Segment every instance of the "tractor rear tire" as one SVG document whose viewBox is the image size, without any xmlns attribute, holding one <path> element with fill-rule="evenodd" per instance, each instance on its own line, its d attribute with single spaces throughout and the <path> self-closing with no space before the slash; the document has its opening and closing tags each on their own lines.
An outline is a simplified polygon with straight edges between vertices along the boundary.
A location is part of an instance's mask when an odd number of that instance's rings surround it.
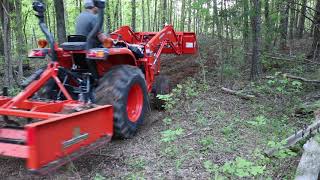
<svg viewBox="0 0 320 180">
<path fill-rule="evenodd" d="M 145 115 L 149 108 L 149 102 L 147 92 L 146 82 L 143 74 L 139 68 L 133 66 L 125 65 L 120 65 L 112 68 L 99 80 L 99 84 L 95 91 L 96 99 L 96 104 L 101 105 L 105 105 L 109 104 L 113 106 L 114 116 L 114 127 L 115 137 L 122 138 L 132 138 L 135 134 L 138 128 L 143 122 Z"/>
<path fill-rule="evenodd" d="M 152 91 L 154 95 L 154 107 L 159 110 L 164 110 L 165 101 L 158 98 L 157 96 L 160 95 L 165 95 L 170 93 L 171 91 L 170 85 L 170 81 L 169 77 L 162 75 L 158 75 L 160 76 L 155 77 L 155 82 L 153 87 L 153 91 Z"/>
</svg>

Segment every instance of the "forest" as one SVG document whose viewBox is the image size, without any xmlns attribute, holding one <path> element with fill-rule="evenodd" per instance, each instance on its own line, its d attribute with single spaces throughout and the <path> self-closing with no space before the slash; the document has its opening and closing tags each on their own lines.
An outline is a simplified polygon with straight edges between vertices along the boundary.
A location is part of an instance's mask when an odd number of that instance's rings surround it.
<svg viewBox="0 0 320 180">
<path fill-rule="evenodd" d="M 157 179 L 318 179 L 320 168 L 319 155 L 320 149 L 320 137 L 317 133 L 320 127 L 319 111 L 320 107 L 320 0 L 106 0 L 103 31 L 107 36 L 122 26 L 130 26 L 134 32 L 158 32 L 168 25 L 173 25 L 176 32 L 195 32 L 197 37 L 198 51 L 197 55 L 183 55 L 179 56 L 165 55 L 161 56 L 161 73 L 169 77 L 172 90 L 169 94 L 158 97 L 165 102 L 164 111 L 152 110 L 148 114 L 144 124 L 134 138 L 130 139 L 112 141 L 108 146 L 90 153 L 58 170 L 54 173 L 44 177 L 46 179 Z M 37 69 L 46 65 L 46 61 L 28 58 L 28 53 L 31 49 L 38 48 L 38 40 L 45 38 L 38 25 L 38 20 L 32 8 L 32 0 L 0 0 L 0 62 L 1 88 L 8 87 L 10 97 L 14 96 L 22 90 L 21 83 Z M 67 41 L 67 36 L 75 34 L 75 26 L 78 15 L 84 11 L 84 2 L 80 0 L 42 0 L 46 5 L 45 22 L 59 45 Z M 23 162 L 15 159 L 0 158 L 0 172 L 1 176 L 16 179 L 34 179 L 24 168 Z"/>
</svg>

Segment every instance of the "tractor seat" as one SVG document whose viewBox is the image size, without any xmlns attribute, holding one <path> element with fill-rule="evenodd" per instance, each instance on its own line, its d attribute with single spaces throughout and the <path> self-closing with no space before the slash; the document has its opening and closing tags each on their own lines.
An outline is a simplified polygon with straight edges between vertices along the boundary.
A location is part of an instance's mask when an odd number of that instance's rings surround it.
<svg viewBox="0 0 320 180">
<path fill-rule="evenodd" d="M 86 36 L 78 35 L 69 35 L 67 38 L 68 40 L 69 41 L 62 44 L 61 43 L 61 47 L 64 49 L 62 50 L 71 51 L 78 51 L 85 50 L 86 48 Z"/>
<path fill-rule="evenodd" d="M 70 51 L 78 51 L 85 50 L 86 48 L 87 43 L 85 42 L 66 42 L 62 44 L 61 43 L 61 48 L 62 46 L 63 50 Z"/>
</svg>

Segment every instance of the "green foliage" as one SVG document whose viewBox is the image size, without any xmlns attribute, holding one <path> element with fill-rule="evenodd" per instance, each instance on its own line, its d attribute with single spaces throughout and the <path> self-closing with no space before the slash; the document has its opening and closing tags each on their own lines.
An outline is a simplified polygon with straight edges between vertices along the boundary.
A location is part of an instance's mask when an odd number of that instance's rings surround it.
<svg viewBox="0 0 320 180">
<path fill-rule="evenodd" d="M 221 129 L 221 133 L 225 135 L 225 136 L 229 136 L 233 134 L 234 130 L 232 126 L 230 125 L 228 126 L 227 126 Z"/>
<path fill-rule="evenodd" d="M 8 92 L 10 96 L 14 96 L 18 95 L 21 91 L 21 88 L 17 87 L 12 87 L 11 89 L 10 87 L 8 91 L 10 92 Z"/>
<path fill-rule="evenodd" d="M 206 171 L 213 175 L 215 180 L 222 180 L 226 179 L 226 178 L 220 175 L 220 167 L 217 165 L 213 163 L 211 162 L 213 161 L 207 160 L 209 161 L 205 161 L 203 164 L 204 167 Z"/>
<path fill-rule="evenodd" d="M 178 128 L 174 130 L 166 130 L 161 132 L 162 138 L 161 137 L 161 142 L 165 142 L 166 143 L 175 141 L 178 137 L 184 134 L 184 129 L 180 128 Z"/>
<path fill-rule="evenodd" d="M 223 77 L 229 79 L 237 77 L 239 74 L 239 72 L 234 65 L 229 64 L 225 64 L 222 68 L 221 66 L 222 70 L 222 73 Z"/>
<path fill-rule="evenodd" d="M 207 125 L 208 121 L 206 117 L 201 113 L 196 113 L 196 122 L 199 124 L 203 125 Z"/>
<path fill-rule="evenodd" d="M 253 88 L 254 86 L 258 92 L 264 93 L 277 94 L 287 95 L 295 93 L 299 93 L 303 89 L 303 85 L 300 81 L 294 80 L 290 80 L 283 76 L 282 75 L 281 73 L 277 72 L 274 76 L 269 78 L 269 80 L 262 84 L 258 85 L 253 84 Z"/>
<path fill-rule="evenodd" d="M 170 146 L 167 146 L 163 149 L 161 151 L 161 155 L 162 155 L 169 158 L 176 158 L 178 156 L 179 152 L 178 148 L 177 147 L 173 145 L 168 145 Z"/>
<path fill-rule="evenodd" d="M 129 168 L 130 166 L 132 169 L 139 170 L 143 170 L 145 168 L 146 162 L 145 160 L 140 158 L 135 158 L 137 159 L 132 159 L 128 161 Z"/>
<path fill-rule="evenodd" d="M 235 161 L 228 162 L 224 164 L 221 168 L 224 173 L 239 177 L 254 177 L 258 175 L 262 175 L 264 173 L 265 167 L 256 165 L 253 163 L 247 160 L 240 157 L 237 157 Z"/>
<path fill-rule="evenodd" d="M 98 173 L 96 173 L 95 177 L 92 179 L 97 180 L 106 180 L 106 178 Z"/>
<path fill-rule="evenodd" d="M 254 119 L 250 121 L 247 121 L 247 123 L 253 126 L 260 127 L 258 126 L 263 126 L 267 124 L 267 120 L 263 115 L 259 115 L 261 116 L 258 116 Z"/>
<path fill-rule="evenodd" d="M 172 91 L 170 94 L 164 95 L 157 95 L 157 99 L 158 98 L 161 100 L 165 101 L 165 103 L 164 108 L 169 111 L 173 109 L 177 103 L 183 101 L 181 100 L 185 100 L 193 98 L 199 95 L 200 91 L 201 92 L 207 91 L 209 87 L 208 86 L 207 84 L 203 84 L 195 81 L 194 79 L 190 78 L 182 84 L 178 84 Z"/>
<path fill-rule="evenodd" d="M 226 177 L 220 176 L 220 174 L 224 174 L 230 176 L 241 178 L 248 177 L 255 177 L 259 175 L 263 175 L 265 171 L 265 166 L 262 166 L 256 165 L 252 162 L 247 160 L 240 157 L 236 157 L 235 161 L 226 162 L 223 166 L 220 167 L 209 160 L 204 162 L 203 165 L 207 172 L 208 172 L 213 175 L 214 175 L 215 179 L 227 179 L 225 178 Z"/>
<path fill-rule="evenodd" d="M 298 155 L 297 154 L 291 150 L 284 147 L 284 146 L 286 143 L 286 141 L 279 142 L 269 141 L 268 143 L 268 147 L 271 148 L 277 149 L 278 151 L 273 155 L 276 157 L 280 159 L 283 159 L 291 157 Z"/>
<path fill-rule="evenodd" d="M 215 139 L 211 136 L 207 136 L 205 137 L 200 140 L 201 150 L 201 151 L 205 151 L 205 152 L 213 148 L 214 144 L 214 140 L 212 139 Z"/>
<path fill-rule="evenodd" d="M 172 110 L 173 108 L 177 103 L 180 100 L 179 95 L 181 94 L 183 86 L 179 84 L 178 84 L 176 88 L 172 90 L 173 91 L 169 94 L 165 95 L 157 95 L 157 99 L 158 97 L 159 99 L 164 101 L 165 103 L 164 108 L 167 110 Z"/>
<path fill-rule="evenodd" d="M 172 123 L 172 119 L 168 117 L 167 117 L 163 119 L 163 122 L 167 125 L 171 125 Z"/>
<path fill-rule="evenodd" d="M 137 173 L 130 173 L 126 175 L 125 179 L 128 180 L 145 180 L 145 178 L 143 174 L 139 172 Z"/>
</svg>

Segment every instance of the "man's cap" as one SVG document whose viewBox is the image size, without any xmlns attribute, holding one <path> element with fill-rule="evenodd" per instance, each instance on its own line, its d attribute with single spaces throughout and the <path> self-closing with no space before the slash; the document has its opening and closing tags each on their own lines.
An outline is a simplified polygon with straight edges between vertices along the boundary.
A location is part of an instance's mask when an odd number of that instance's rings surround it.
<svg viewBox="0 0 320 180">
<path fill-rule="evenodd" d="M 94 7 L 94 4 L 92 0 L 84 0 L 84 5 L 85 9 L 90 9 Z"/>
</svg>

